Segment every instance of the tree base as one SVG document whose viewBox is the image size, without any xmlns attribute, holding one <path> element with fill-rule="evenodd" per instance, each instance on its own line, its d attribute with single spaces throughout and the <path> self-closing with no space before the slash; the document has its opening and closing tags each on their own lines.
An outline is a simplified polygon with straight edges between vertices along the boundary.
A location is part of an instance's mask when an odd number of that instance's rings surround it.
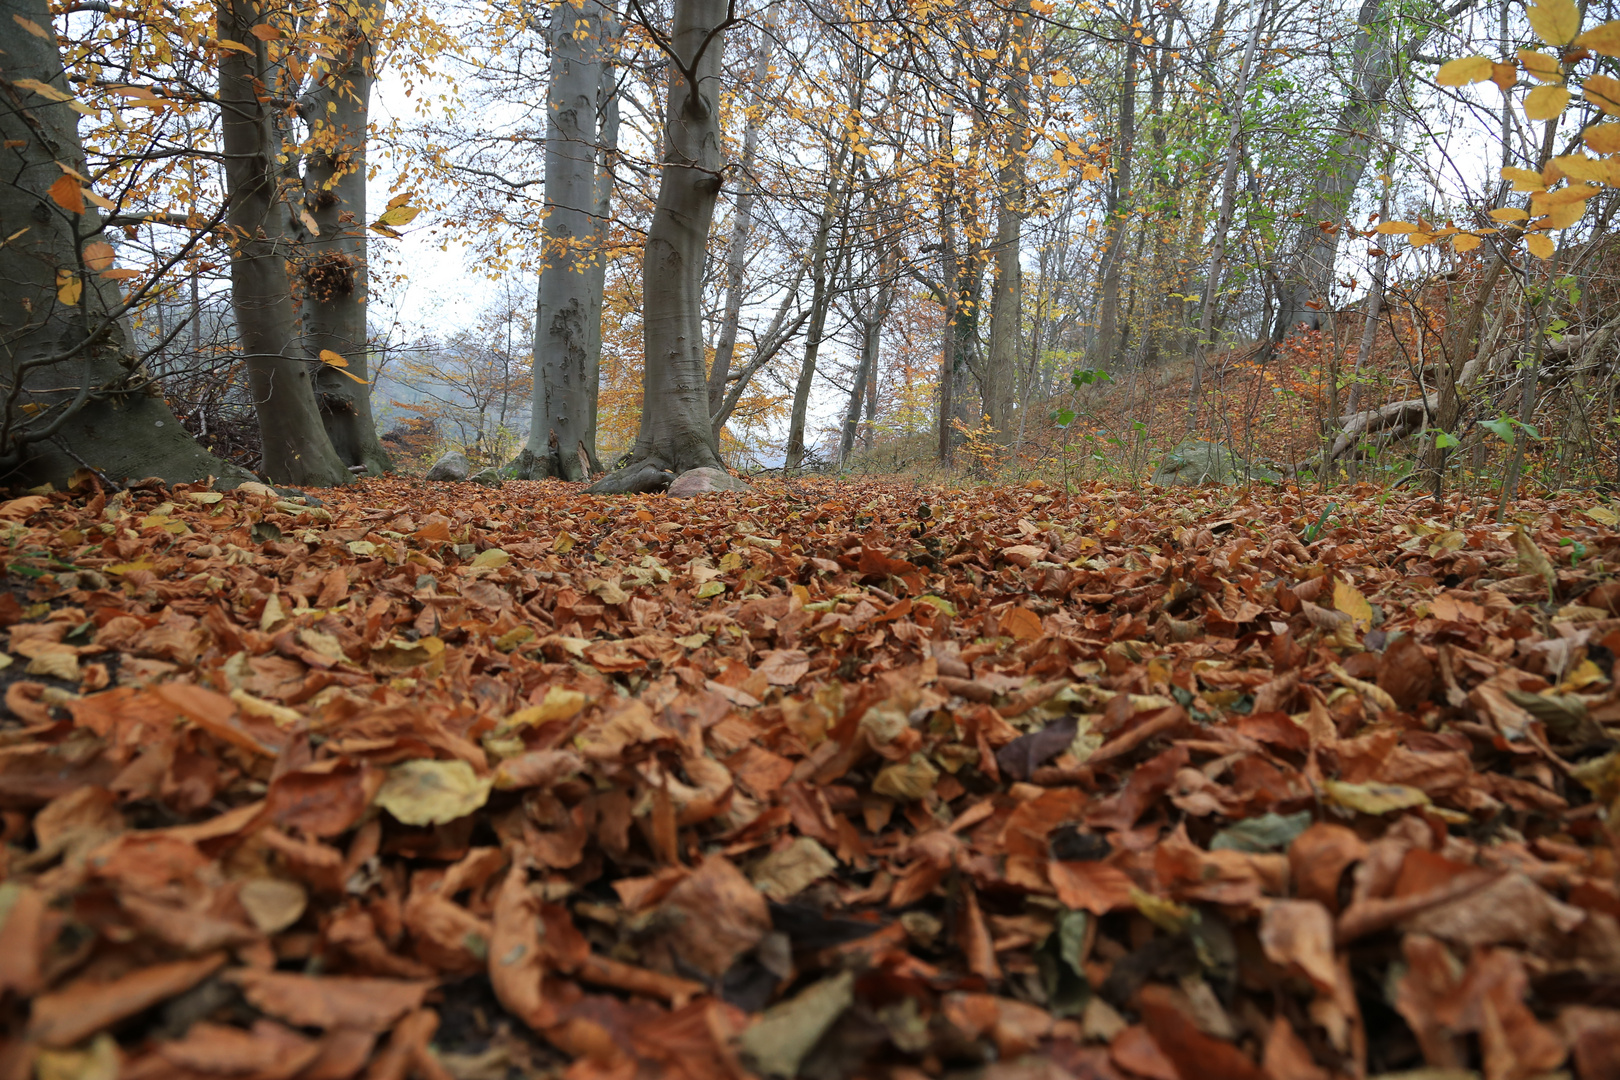
<svg viewBox="0 0 1620 1080">
<path fill-rule="evenodd" d="M 640 459 L 608 474 L 585 490 L 587 494 L 601 495 L 664 492 L 675 479 L 675 474 L 653 459 Z"/>
<path fill-rule="evenodd" d="M 123 399 L 94 401 L 70 419 L 53 439 L 27 447 L 28 455 L 19 467 L 0 478 L 1 485 L 30 487 L 48 483 L 65 489 L 74 473 L 87 467 L 115 485 L 156 476 L 169 484 L 194 482 L 213 475 L 220 490 L 228 490 L 258 477 L 205 451 L 185 431 L 170 409 L 159 398 L 135 394 Z"/>
</svg>

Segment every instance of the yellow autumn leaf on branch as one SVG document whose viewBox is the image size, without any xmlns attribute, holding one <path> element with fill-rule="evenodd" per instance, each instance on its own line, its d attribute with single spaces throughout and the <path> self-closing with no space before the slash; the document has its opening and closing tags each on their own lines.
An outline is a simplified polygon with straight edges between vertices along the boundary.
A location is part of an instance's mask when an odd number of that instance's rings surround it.
<svg viewBox="0 0 1620 1080">
<path fill-rule="evenodd" d="M 1570 99 L 1570 93 L 1563 86 L 1548 86 L 1535 87 L 1526 97 L 1524 104 L 1524 111 L 1527 118 L 1531 120 L 1545 121 L 1555 119 L 1560 115 Z"/>
<path fill-rule="evenodd" d="M 1527 236 L 1525 241 L 1527 249 L 1539 259 L 1548 260 L 1552 257 L 1556 249 L 1555 245 L 1552 239 L 1544 234 L 1537 233 Z"/>
<path fill-rule="evenodd" d="M 420 214 L 422 208 L 405 205 L 391 205 L 374 223 L 379 226 L 390 227 L 400 227 L 408 224 Z"/>
<path fill-rule="evenodd" d="M 1530 50 L 1519 50 L 1516 55 L 1520 63 L 1531 76 L 1541 82 L 1561 82 L 1563 77 L 1559 60 L 1554 56 Z"/>
<path fill-rule="evenodd" d="M 319 351 L 319 358 L 322 363 L 339 368 L 344 368 L 348 367 L 348 361 L 340 354 L 332 350 L 324 349 Z"/>
<path fill-rule="evenodd" d="M 95 241 L 85 245 L 83 252 L 83 258 L 86 265 L 91 269 L 97 271 L 105 271 L 111 267 L 115 258 L 115 251 L 110 244 L 100 241 Z"/>
<path fill-rule="evenodd" d="M 1545 187 L 1541 174 L 1526 169 L 1508 166 L 1500 170 L 1501 177 L 1512 182 L 1514 191 L 1521 192 L 1539 191 Z"/>
<path fill-rule="evenodd" d="M 1620 123 L 1602 123 L 1589 126 L 1583 131 L 1583 139 L 1588 148 L 1597 153 L 1610 154 L 1620 152 Z"/>
<path fill-rule="evenodd" d="M 1611 20 L 1581 34 L 1575 41 L 1574 45 L 1611 57 L 1620 57 L 1620 20 Z"/>
<path fill-rule="evenodd" d="M 13 84 L 31 91 L 54 102 L 64 102 L 73 100 L 72 95 L 64 92 L 49 84 L 36 79 L 27 78 L 13 80 Z"/>
<path fill-rule="evenodd" d="M 1501 222 L 1507 222 L 1527 220 L 1529 215 L 1525 210 L 1518 208 L 1505 207 L 1490 210 L 1489 215 L 1492 219 Z"/>
<path fill-rule="evenodd" d="M 56 273 L 56 294 L 59 301 L 67 306 L 77 306 L 82 293 L 82 281 L 75 272 L 65 269 L 59 269 Z"/>
<path fill-rule="evenodd" d="M 1418 226 L 1402 221 L 1387 221 L 1379 224 L 1375 230 L 1378 234 L 1389 235 L 1411 234 L 1418 232 Z"/>
<path fill-rule="evenodd" d="M 82 189 L 78 181 L 73 176 L 65 175 L 56 180 L 49 189 L 49 194 L 53 202 L 62 208 L 74 214 L 82 214 L 85 210 Z"/>
<path fill-rule="evenodd" d="M 1560 47 L 1569 45 L 1579 33 L 1581 17 L 1578 9 L 1572 0 L 1537 0 L 1527 7 L 1526 14 L 1532 28 L 1539 38 L 1548 45 Z"/>
<path fill-rule="evenodd" d="M 1461 233 L 1452 238 L 1452 245 L 1455 251 L 1460 253 L 1470 251 L 1479 247 L 1483 241 L 1478 236 L 1467 233 Z"/>
<path fill-rule="evenodd" d="M 1598 106 L 1607 115 L 1620 116 L 1620 81 L 1607 76 L 1594 74 L 1586 77 L 1582 85 L 1584 99 Z"/>
<path fill-rule="evenodd" d="M 28 33 L 47 41 L 52 40 L 52 35 L 37 23 L 18 14 L 13 14 L 12 19 Z"/>
<path fill-rule="evenodd" d="M 1461 86 L 1485 81 L 1491 78 L 1493 71 L 1493 62 L 1489 57 L 1477 55 L 1452 60 L 1442 65 L 1437 72 L 1436 81 L 1441 86 Z"/>
</svg>

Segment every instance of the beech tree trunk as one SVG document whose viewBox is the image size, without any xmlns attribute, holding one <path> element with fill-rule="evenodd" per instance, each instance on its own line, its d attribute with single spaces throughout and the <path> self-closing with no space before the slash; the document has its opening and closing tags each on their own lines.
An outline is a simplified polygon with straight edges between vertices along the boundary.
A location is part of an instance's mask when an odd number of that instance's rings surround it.
<svg viewBox="0 0 1620 1080">
<path fill-rule="evenodd" d="M 311 149 L 305 159 L 305 206 L 320 232 L 303 237 L 298 265 L 301 282 L 301 318 L 307 354 L 317 357 L 326 349 L 346 359 L 346 369 L 322 364 L 315 369 L 314 386 L 323 425 L 337 455 L 346 466 L 363 466 L 367 475 L 378 476 L 392 469 L 390 459 L 378 438 L 372 413 L 367 320 L 369 293 L 366 176 L 369 106 L 377 41 L 387 0 L 350 0 L 332 27 L 337 56 L 316 70 L 316 86 L 306 98 L 306 110 L 312 122 Z"/>
<path fill-rule="evenodd" d="M 769 76 L 772 37 L 778 23 L 780 6 L 771 6 L 767 11 L 766 21 L 753 48 L 753 84 L 745 120 L 741 159 L 738 171 L 738 187 L 726 257 L 726 284 L 720 332 L 708 378 L 709 409 L 712 417 L 721 413 L 734 358 L 744 298 L 744 277 L 753 226 L 753 213 L 756 195 L 751 169 L 757 150 L 762 117 L 761 88 Z M 723 423 L 714 430 L 717 441 Z"/>
<path fill-rule="evenodd" d="M 1378 130 L 1377 117 L 1405 54 L 1419 48 L 1429 31 L 1424 20 L 1402 20 L 1418 27 L 1415 38 L 1403 47 L 1396 45 L 1392 24 L 1399 14 L 1389 0 L 1363 0 L 1350 56 L 1351 77 L 1349 95 L 1331 131 L 1331 142 L 1318 156 L 1315 173 L 1305 188 L 1312 195 L 1302 211 L 1302 223 L 1282 272 L 1281 301 L 1272 337 L 1279 342 L 1296 329 L 1318 330 L 1332 278 L 1341 229 L 1322 229 L 1321 222 L 1337 224 L 1343 221 L 1366 168 Z"/>
<path fill-rule="evenodd" d="M 170 483 L 193 482 L 213 475 L 228 487 L 253 478 L 250 474 L 207 453 L 185 432 L 136 358 L 119 286 L 96 273 L 84 248 L 104 241 L 101 217 L 91 203 L 75 214 L 51 198 L 48 190 L 65 175 L 58 163 L 86 176 L 86 164 L 77 129 L 78 112 L 14 84 L 28 78 L 69 92 L 54 34 L 46 40 L 16 29 L 18 18 L 49 29 L 52 19 L 44 0 L 0 0 L 0 23 L 7 28 L 0 58 L 0 127 L 11 163 L 0 189 L 0 227 L 10 240 L 0 247 L 0 485 L 27 486 L 49 483 L 64 488 L 77 470 L 91 468 L 113 482 L 156 476 Z"/>
<path fill-rule="evenodd" d="M 300 186 L 281 164 L 284 143 L 277 124 L 284 111 L 271 98 L 279 83 L 268 60 L 267 45 L 250 31 L 264 20 L 250 0 L 220 0 L 217 9 L 218 37 L 246 45 L 250 52 L 220 49 L 218 87 L 228 207 L 226 219 L 232 233 L 231 275 L 233 308 L 259 424 L 263 453 L 261 471 L 275 483 L 328 487 L 348 483 L 352 477 L 328 437 L 314 396 L 312 364 L 296 353 L 296 316 L 287 264 L 294 253 L 293 208 L 282 197 L 282 187 Z"/>
<path fill-rule="evenodd" d="M 883 325 L 891 309 L 894 295 L 894 280 L 885 267 L 885 279 L 874 297 L 858 312 L 857 322 L 861 330 L 861 350 L 854 381 L 841 427 L 837 464 L 841 469 L 853 451 L 858 433 L 862 410 L 865 406 L 868 426 L 875 422 L 875 387 L 877 379 L 877 365 L 881 343 Z"/>
<path fill-rule="evenodd" d="M 811 263 L 812 293 L 805 347 L 790 412 L 789 430 L 785 450 L 784 468 L 789 471 L 796 470 L 802 465 L 805 450 L 804 439 L 809 398 L 831 302 L 832 279 L 839 275 L 843 244 L 829 269 L 829 243 L 835 221 L 843 216 L 840 194 L 843 164 L 847 151 L 847 142 L 841 145 L 830 174 L 829 187 L 815 236 Z"/>
<path fill-rule="evenodd" d="M 605 53 L 597 95 L 598 122 L 599 126 L 593 228 L 593 247 L 596 257 L 584 270 L 588 283 L 587 344 L 588 430 L 585 441 L 593 454 L 597 453 L 598 411 L 602 342 L 601 323 L 615 175 L 614 171 L 620 121 L 617 66 L 613 61 L 613 43 L 619 39 L 623 29 L 609 7 L 604 13 L 603 32 Z"/>
<path fill-rule="evenodd" d="M 677 474 L 699 467 L 721 468 L 709 412 L 702 321 L 702 275 L 706 246 L 721 181 L 721 140 L 718 114 L 724 30 L 730 23 L 727 0 L 675 0 L 672 32 L 669 37 L 670 79 L 658 197 L 648 231 L 643 262 L 644 350 L 643 402 L 638 436 L 625 465 L 591 486 L 594 494 L 662 490 Z"/>
<path fill-rule="evenodd" d="M 1012 9 L 1014 25 L 1009 66 L 1012 72 L 1006 82 L 1004 94 L 1011 120 L 997 185 L 997 220 L 995 266 L 992 288 L 988 355 L 979 381 L 985 412 L 999 442 L 1006 446 L 1014 442 L 1013 417 L 1018 373 L 1021 361 L 1022 298 L 1021 241 L 1025 196 L 1025 165 L 1029 140 L 1021 119 L 1028 111 L 1029 48 L 1034 26 L 1027 0 L 1019 0 Z M 1129 164 L 1123 167 L 1128 179 Z"/>
<path fill-rule="evenodd" d="M 605 12 L 600 0 L 580 0 L 580 4 L 559 3 L 553 10 L 549 31 L 551 66 L 544 174 L 546 214 L 534 336 L 533 414 L 527 443 L 519 460 L 518 473 L 533 478 L 556 476 L 569 480 L 588 479 L 588 471 L 598 469 L 593 433 L 592 338 L 588 325 L 593 310 L 590 267 L 600 260 L 595 213 L 598 201 L 598 97 L 602 81 Z"/>
<path fill-rule="evenodd" d="M 1198 334 L 1194 343 L 1192 380 L 1189 398 L 1190 428 L 1197 427 L 1207 355 L 1214 341 L 1216 311 L 1221 284 L 1225 274 L 1227 246 L 1235 210 L 1236 185 L 1243 135 L 1243 114 L 1247 95 L 1253 76 L 1256 51 L 1267 20 L 1270 4 L 1264 2 L 1256 15 L 1245 48 L 1233 97 L 1229 104 L 1231 117 L 1222 176 L 1220 207 L 1215 225 L 1202 299 Z"/>
<path fill-rule="evenodd" d="M 1132 193 L 1132 164 L 1135 124 L 1136 71 L 1138 51 L 1137 38 L 1127 37 L 1122 86 L 1120 91 L 1118 127 L 1114 145 L 1114 175 L 1108 191 L 1105 219 L 1106 238 L 1101 258 L 1102 274 L 1098 307 L 1096 336 L 1088 361 L 1088 367 L 1106 370 L 1112 365 L 1119 345 L 1118 312 L 1120 282 L 1122 275 L 1127 215 Z M 1131 22 L 1136 24 L 1140 11 L 1140 0 L 1133 0 Z"/>
</svg>

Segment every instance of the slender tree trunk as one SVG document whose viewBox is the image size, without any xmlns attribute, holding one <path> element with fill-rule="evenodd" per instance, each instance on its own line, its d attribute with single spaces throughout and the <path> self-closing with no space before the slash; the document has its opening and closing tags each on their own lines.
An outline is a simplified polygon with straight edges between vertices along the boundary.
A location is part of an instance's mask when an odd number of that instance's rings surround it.
<svg viewBox="0 0 1620 1080">
<path fill-rule="evenodd" d="M 1109 369 L 1118 348 L 1118 308 L 1126 230 L 1126 222 L 1131 200 L 1131 174 L 1135 126 L 1136 73 L 1138 52 L 1137 39 L 1127 36 L 1123 79 L 1120 92 L 1118 128 L 1114 144 L 1114 174 L 1109 187 L 1105 216 L 1107 234 L 1102 255 L 1102 275 L 1097 313 L 1097 332 L 1093 350 L 1088 359 L 1088 366 L 1095 369 Z M 1133 0 L 1131 22 L 1136 23 L 1140 13 L 1140 0 Z"/>
<path fill-rule="evenodd" d="M 869 304 L 862 311 L 858 320 L 861 328 L 861 350 L 855 378 L 842 424 L 837 463 L 841 469 L 853 451 L 858 433 L 863 404 L 868 408 L 869 416 L 873 402 L 883 325 L 892 306 L 893 296 L 893 279 L 889 276 Z"/>
<path fill-rule="evenodd" d="M 784 468 L 789 471 L 797 470 L 802 464 L 805 449 L 804 440 L 809 398 L 831 302 L 832 280 L 842 263 L 842 243 L 829 268 L 830 237 L 841 207 L 841 175 L 847 144 L 839 149 L 822 215 L 817 227 L 811 265 L 812 295 L 805 347 L 790 413 L 790 423 L 785 452 Z"/>
<path fill-rule="evenodd" d="M 709 414 L 702 323 L 702 273 L 708 236 L 720 185 L 721 145 L 718 113 L 724 30 L 728 23 L 728 0 L 675 0 L 672 32 L 669 36 L 671 67 L 658 198 L 648 231 L 643 264 L 644 348 L 643 404 L 638 436 L 626 466 L 597 482 L 590 490 L 598 494 L 662 490 L 675 475 L 698 467 L 721 468 Z"/>
<path fill-rule="evenodd" d="M 939 158 L 949 169 L 938 190 L 941 236 L 939 248 L 941 254 L 945 325 L 942 342 L 938 430 L 938 460 L 943 465 L 950 466 L 961 437 L 955 426 L 969 424 L 968 380 L 971 360 L 978 336 L 978 303 L 981 287 L 980 243 L 969 234 L 965 224 L 972 216 L 954 172 L 954 111 L 948 107 L 941 109 Z M 959 218 L 964 227 L 958 230 Z"/>
<path fill-rule="evenodd" d="M 314 395 L 312 365 L 297 353 L 296 309 L 291 294 L 287 260 L 294 255 L 292 208 L 281 196 L 281 185 L 287 178 L 278 164 L 285 152 L 270 91 L 278 82 L 267 58 L 267 45 L 250 31 L 264 20 L 250 0 L 220 0 L 217 10 L 218 37 L 245 44 L 250 51 L 220 50 L 218 84 L 228 206 L 227 221 L 232 231 L 232 301 L 262 438 L 262 472 L 275 483 L 328 487 L 346 483 L 353 479 L 328 438 Z"/>
<path fill-rule="evenodd" d="M 1394 10 L 1390 0 L 1363 0 L 1350 56 L 1352 75 L 1347 99 L 1331 131 L 1330 144 L 1318 157 L 1315 173 L 1305 188 L 1311 197 L 1302 211 L 1302 222 L 1282 271 L 1281 300 L 1272 338 L 1279 342 L 1297 327 L 1319 329 L 1323 302 L 1332 280 L 1341 229 L 1323 229 L 1320 223 L 1343 221 L 1367 165 L 1377 133 L 1377 115 L 1407 54 L 1420 47 L 1430 31 L 1422 20 L 1411 21 L 1417 28 L 1415 38 L 1402 46 L 1394 40 L 1392 26 Z"/>
<path fill-rule="evenodd" d="M 1011 119 L 997 184 L 996 258 L 992 288 L 988 355 L 980 382 L 986 416 L 1003 446 L 1013 443 L 1013 413 L 1021 352 L 1022 298 L 1021 241 L 1026 192 L 1025 166 L 1030 140 L 1023 119 L 1028 113 L 1028 74 L 1033 26 L 1028 0 L 1017 0 L 1011 14 L 1014 24 L 1008 61 L 1010 73 L 1003 94 Z"/>
<path fill-rule="evenodd" d="M 87 265 L 86 244 L 103 242 L 101 217 L 91 203 L 75 214 L 50 197 L 50 188 L 64 177 L 61 164 L 84 176 L 88 171 L 77 130 L 78 112 L 16 84 L 28 78 L 70 93 L 54 33 L 43 39 L 16 29 L 19 18 L 49 30 L 53 22 L 44 0 L 0 0 L 0 22 L 7 28 L 0 58 L 0 125 L 10 166 L 0 188 L 0 224 L 9 240 L 0 247 L 0 485 L 27 486 L 48 483 L 65 488 L 75 472 L 89 467 L 113 482 L 157 476 L 170 483 L 193 482 L 212 475 L 231 487 L 252 475 L 207 453 L 185 432 L 138 361 L 119 288 Z M 69 304 L 63 297 L 76 283 L 80 293 Z"/>
<path fill-rule="evenodd" d="M 848 245 L 842 242 L 847 235 L 848 191 L 853 181 L 858 159 L 851 151 L 850 138 L 847 132 L 838 139 L 836 152 L 828 170 L 828 188 L 815 238 L 811 269 L 813 292 L 804 354 L 791 408 L 789 429 L 785 451 L 784 468 L 789 471 L 797 470 L 802 464 L 805 450 L 804 441 L 809 398 L 833 294 L 835 281 L 848 254 Z M 850 85 L 850 107 L 854 114 L 859 115 L 872 66 L 864 65 Z M 835 224 L 841 238 L 836 251 L 829 250 L 829 241 Z M 845 176 L 846 161 L 849 165 L 849 177 Z"/>
<path fill-rule="evenodd" d="M 533 411 L 527 443 L 515 470 L 532 478 L 557 476 L 570 480 L 587 479 L 589 470 L 597 467 L 594 447 L 585 441 L 591 429 L 590 336 L 587 326 L 592 308 L 588 270 L 597 259 L 596 240 L 598 97 L 602 81 L 604 10 L 599 0 L 581 0 L 580 4 L 560 3 L 553 9 L 549 31 L 551 63 L 544 173 L 546 211 L 542 268 L 539 281 L 534 339 Z"/>
<path fill-rule="evenodd" d="M 712 416 L 718 416 L 722 409 L 735 353 L 744 298 L 744 278 L 753 224 L 753 215 L 756 193 L 751 173 L 763 118 L 762 89 L 769 76 L 771 46 L 782 8 L 773 5 L 767 10 L 766 21 L 753 47 L 753 80 L 745 122 L 741 159 L 738 171 L 738 188 L 726 258 L 726 285 L 720 333 L 708 379 L 709 408 Z M 722 424 L 715 429 L 715 439 L 719 440 Z"/>
<path fill-rule="evenodd" d="M 592 250 L 594 257 L 586 268 L 588 309 L 586 323 L 587 347 L 588 429 L 584 440 L 594 461 L 598 452 L 598 406 L 601 376 L 602 312 L 607 266 L 620 118 L 620 100 L 618 90 L 619 69 L 614 59 L 623 28 L 612 8 L 607 7 L 604 14 L 603 33 L 605 55 L 597 96 L 598 123 L 599 127 Z"/>
<path fill-rule="evenodd" d="M 1216 311 L 1220 288 L 1226 267 L 1226 252 L 1235 210 L 1236 181 L 1241 154 L 1245 103 L 1253 75 L 1255 58 L 1261 34 L 1268 19 L 1270 3 L 1263 3 L 1256 14 L 1244 51 L 1233 99 L 1228 103 L 1231 113 L 1222 178 L 1220 207 L 1214 231 L 1201 306 L 1199 330 L 1194 346 L 1189 429 L 1197 428 L 1208 352 L 1213 343 Z"/>
<path fill-rule="evenodd" d="M 372 413 L 367 320 L 369 293 L 366 180 L 369 104 L 374 75 L 375 39 L 381 32 L 386 0 L 349 0 L 331 29 L 336 57 L 317 72 L 317 88 L 308 96 L 308 111 L 314 126 L 305 165 L 305 205 L 319 231 L 302 240 L 297 266 L 301 281 L 301 313 L 305 347 L 310 356 L 332 351 L 347 360 L 347 368 L 320 365 L 313 382 L 325 430 L 337 455 L 347 466 L 364 466 L 367 475 L 382 475 L 392 464 L 378 438 Z"/>
</svg>

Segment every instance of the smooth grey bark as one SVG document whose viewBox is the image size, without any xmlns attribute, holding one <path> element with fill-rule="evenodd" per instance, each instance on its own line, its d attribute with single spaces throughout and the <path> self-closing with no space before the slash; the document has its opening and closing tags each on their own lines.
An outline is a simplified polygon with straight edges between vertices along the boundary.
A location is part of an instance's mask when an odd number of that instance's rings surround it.
<svg viewBox="0 0 1620 1080">
<path fill-rule="evenodd" d="M 599 0 L 556 4 L 548 31 L 551 59 L 544 169 L 546 219 L 534 334 L 533 412 L 527 443 L 520 459 L 529 478 L 553 476 L 579 481 L 598 468 L 594 444 L 585 440 L 591 429 L 591 336 L 587 325 L 592 308 L 590 266 L 602 256 L 596 245 L 598 99 L 603 75 L 605 10 Z"/>
<path fill-rule="evenodd" d="M 966 204 L 953 172 L 944 178 L 938 190 L 940 225 L 941 284 L 938 290 L 946 321 L 942 340 L 938 422 L 938 462 L 950 467 L 961 436 L 956 426 L 968 426 L 971 418 L 968 407 L 968 383 L 971 359 L 978 343 L 979 303 L 983 278 L 979 241 L 964 227 L 965 241 L 958 234 L 957 220 L 972 221 L 974 208 Z M 946 101 L 939 118 L 939 153 L 943 159 L 954 159 L 954 112 Z"/>
<path fill-rule="evenodd" d="M 1007 104 L 1011 126 L 997 180 L 997 216 L 995 263 L 992 285 L 988 355 L 979 379 L 985 413 L 998 441 L 1009 446 L 1014 438 L 1012 418 L 1020 359 L 1022 311 L 1021 237 L 1025 210 L 1025 165 L 1030 140 L 1021 120 L 1028 112 L 1028 58 L 1034 23 L 1027 0 L 1018 0 L 1011 10 L 1015 25 L 1003 99 Z M 1129 164 L 1122 165 L 1128 183 Z"/>
<path fill-rule="evenodd" d="M 1220 204 L 1212 240 L 1201 305 L 1200 323 L 1193 354 L 1193 371 L 1189 400 L 1191 428 L 1197 425 L 1208 352 L 1213 343 L 1217 303 L 1226 268 L 1226 252 L 1235 209 L 1236 181 L 1241 154 L 1245 102 L 1253 77 L 1259 40 L 1267 22 L 1271 5 L 1263 2 L 1256 15 L 1247 40 L 1231 105 L 1231 115 L 1222 176 Z"/>
<path fill-rule="evenodd" d="M 593 250 L 597 256 L 586 267 L 588 311 L 586 323 L 587 345 L 588 430 L 584 440 L 593 455 L 597 453 L 598 407 L 601 374 L 602 312 L 608 256 L 608 247 L 620 119 L 619 72 L 614 57 L 622 29 L 611 7 L 604 11 L 603 30 L 604 54 L 597 94 L 598 145 L 593 226 Z"/>
<path fill-rule="evenodd" d="M 250 51 L 220 49 L 218 83 L 227 198 L 226 219 L 231 231 L 232 303 L 260 429 L 262 448 L 261 471 L 275 483 L 328 487 L 348 483 L 353 477 L 333 448 L 322 421 L 314 393 L 312 364 L 295 355 L 296 312 L 290 289 L 288 261 L 294 254 L 293 208 L 282 198 L 283 187 L 295 191 L 299 185 L 282 164 L 284 142 L 278 124 L 284 114 L 270 93 L 279 83 L 267 57 L 267 46 L 250 32 L 263 18 L 250 0 L 220 0 L 216 10 L 218 37 L 245 44 Z"/>
<path fill-rule="evenodd" d="M 702 275 L 706 246 L 721 182 L 720 80 L 724 30 L 732 21 L 727 0 L 675 0 L 672 31 L 666 40 L 649 26 L 670 60 L 669 93 L 664 128 L 659 192 L 648 231 L 643 261 L 644 347 L 643 403 L 637 440 L 624 467 L 605 476 L 588 490 L 600 494 L 663 490 L 677 474 L 699 467 L 721 468 L 708 406 L 705 347 L 702 323 Z"/>
<path fill-rule="evenodd" d="M 1132 196 L 1132 165 L 1135 136 L 1135 106 L 1138 47 L 1136 37 L 1126 41 L 1123 79 L 1120 92 L 1114 175 L 1108 189 L 1105 213 L 1106 237 L 1101 258 L 1102 268 L 1096 335 L 1088 360 L 1088 367 L 1105 370 L 1111 367 L 1119 347 L 1118 308 L 1128 207 Z M 1133 0 L 1131 22 L 1136 23 L 1140 13 L 1140 0 Z"/>
<path fill-rule="evenodd" d="M 744 278 L 752 229 L 756 192 L 751 172 L 758 145 L 762 114 L 761 89 L 769 76 L 770 50 L 782 7 L 774 5 L 768 9 L 765 23 L 753 47 L 753 82 L 745 122 L 737 193 L 726 257 L 726 282 L 721 327 L 708 378 L 708 393 L 711 416 L 721 412 L 734 359 L 744 299 Z M 723 423 L 715 428 L 715 436 L 718 440 Z"/>
<path fill-rule="evenodd" d="M 790 412 L 789 430 L 785 449 L 784 470 L 793 471 L 802 465 L 805 450 L 804 439 L 809 399 L 831 303 L 831 295 L 848 247 L 840 241 L 837 252 L 830 251 L 830 237 L 835 224 L 843 220 L 848 203 L 844 197 L 843 168 L 848 152 L 848 139 L 841 142 L 829 174 L 829 186 L 813 242 L 810 270 L 812 291 L 805 346 Z M 846 231 L 840 223 L 841 238 Z"/>
<path fill-rule="evenodd" d="M 350 0 L 334 12 L 332 57 L 322 61 L 315 73 L 315 85 L 303 102 L 312 127 L 304 174 L 305 206 L 319 232 L 302 238 L 297 266 L 300 279 L 300 313 L 307 354 L 318 357 L 326 349 L 346 359 L 346 369 L 322 364 L 315 369 L 314 388 L 323 424 L 336 454 L 346 466 L 363 466 L 367 475 L 378 476 L 392 469 L 391 462 L 377 435 L 372 412 L 367 317 L 369 294 L 366 177 L 369 106 L 374 75 L 375 45 L 385 13 L 386 0 Z"/>
<path fill-rule="evenodd" d="M 17 86 L 18 80 L 33 79 L 70 93 L 54 36 L 44 39 L 17 29 L 17 18 L 48 29 L 53 21 L 44 0 L 0 0 L 0 25 L 6 27 L 0 61 L 0 134 L 6 142 L 7 177 L 0 185 L 0 228 L 9 240 L 0 247 L 0 483 L 9 486 L 66 485 L 77 470 L 91 468 L 113 482 L 156 476 L 169 483 L 192 482 L 213 475 L 230 487 L 253 476 L 207 453 L 186 433 L 137 359 L 120 289 L 86 265 L 85 244 L 102 241 L 102 219 L 91 203 L 76 215 L 48 195 L 68 167 L 86 176 L 86 163 L 77 129 L 78 114 L 68 106 Z M 73 305 L 59 299 L 58 288 L 76 280 L 82 291 Z"/>
<path fill-rule="evenodd" d="M 857 313 L 856 322 L 861 332 L 861 349 L 855 377 L 841 426 L 837 465 L 842 468 L 853 451 L 864 405 L 868 424 L 875 422 L 875 389 L 877 378 L 877 366 L 883 326 L 893 305 L 894 291 L 894 276 L 886 272 L 883 282 L 870 299 Z"/>
<path fill-rule="evenodd" d="M 1348 96 L 1331 131 L 1333 141 L 1318 154 L 1316 168 L 1305 189 L 1311 194 L 1302 211 L 1302 223 L 1283 267 L 1280 304 L 1272 336 L 1278 342 L 1299 327 L 1309 330 L 1320 329 L 1323 302 L 1331 284 L 1341 229 L 1325 230 L 1320 223 L 1343 221 L 1366 168 L 1377 133 L 1377 115 L 1395 79 L 1398 65 L 1426 39 L 1429 31 L 1419 23 L 1414 39 L 1399 47 L 1393 38 L 1394 0 L 1363 0 L 1357 19 L 1357 31 L 1351 46 Z"/>
</svg>

